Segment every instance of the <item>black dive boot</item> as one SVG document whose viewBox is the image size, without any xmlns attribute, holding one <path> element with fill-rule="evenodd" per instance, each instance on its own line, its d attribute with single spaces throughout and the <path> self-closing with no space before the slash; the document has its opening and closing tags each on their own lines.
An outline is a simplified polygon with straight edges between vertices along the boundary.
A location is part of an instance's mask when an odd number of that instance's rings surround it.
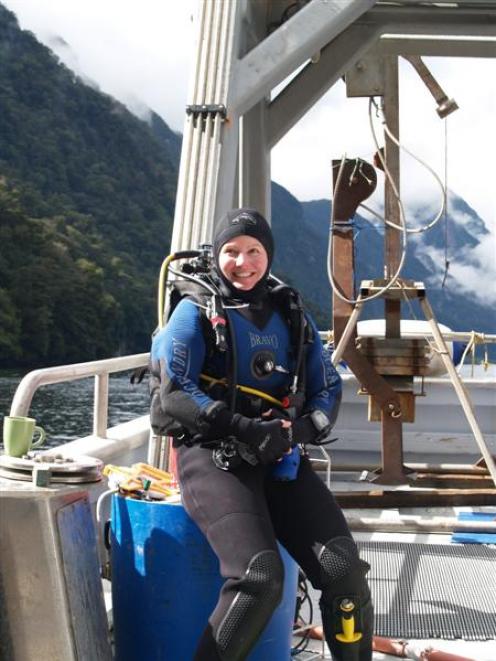
<svg viewBox="0 0 496 661">
<path fill-rule="evenodd" d="M 365 577 L 370 568 L 369 564 L 359 558 L 355 543 L 351 538 L 342 537 L 329 541 L 322 550 L 320 560 L 325 579 L 325 584 L 320 602 L 324 634 L 334 661 L 371 661 L 374 620 L 374 615 L 369 586 Z"/>
</svg>

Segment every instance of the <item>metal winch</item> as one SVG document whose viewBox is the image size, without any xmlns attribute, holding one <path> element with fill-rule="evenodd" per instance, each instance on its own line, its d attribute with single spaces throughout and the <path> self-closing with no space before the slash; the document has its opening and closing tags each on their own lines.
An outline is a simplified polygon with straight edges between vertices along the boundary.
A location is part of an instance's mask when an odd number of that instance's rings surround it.
<svg viewBox="0 0 496 661">
<path fill-rule="evenodd" d="M 102 477 L 103 462 L 95 457 L 85 456 L 69 457 L 57 452 L 32 451 L 22 457 L 13 457 L 6 455 L 0 456 L 0 477 L 15 480 L 32 481 L 35 486 L 45 487 L 53 483 L 64 484 L 98 482 Z"/>
</svg>

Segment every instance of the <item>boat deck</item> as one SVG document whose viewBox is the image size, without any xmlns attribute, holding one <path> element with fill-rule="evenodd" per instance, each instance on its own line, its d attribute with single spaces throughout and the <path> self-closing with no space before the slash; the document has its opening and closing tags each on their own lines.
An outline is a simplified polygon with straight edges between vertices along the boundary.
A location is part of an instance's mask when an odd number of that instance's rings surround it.
<svg viewBox="0 0 496 661">
<path fill-rule="evenodd" d="M 326 473 L 324 464 L 321 475 L 336 495 L 351 493 L 368 494 L 378 490 L 392 494 L 412 496 L 411 506 L 388 506 L 378 509 L 345 507 L 344 511 L 354 537 L 361 548 L 361 554 L 373 567 L 369 575 L 376 613 L 376 634 L 394 640 L 408 641 L 412 656 L 406 658 L 422 659 L 421 651 L 431 648 L 474 661 L 496 661 L 496 529 L 482 539 L 491 539 L 492 544 L 454 544 L 450 528 L 456 527 L 456 520 L 478 513 L 491 513 L 492 527 L 496 518 L 496 497 L 493 492 L 489 505 L 416 506 L 415 502 L 421 492 L 427 496 L 432 489 L 409 485 L 389 486 L 374 485 L 363 479 L 363 470 L 351 470 L 358 453 L 332 451 L 332 464 L 347 465 L 349 469 Z M 300 636 L 295 636 L 294 643 L 300 649 L 295 658 L 305 660 L 331 658 L 328 648 L 321 640 L 309 639 L 302 645 Z M 321 627 L 318 594 L 307 582 L 306 586 L 311 600 L 312 616 L 311 622 L 314 627 Z M 430 618 L 431 634 L 426 636 L 424 627 L 420 626 L 415 636 L 415 615 Z M 449 466 L 450 455 L 429 455 L 429 465 Z M 399 657 L 375 651 L 372 659 L 394 659 Z M 309 604 L 302 606 L 302 621 L 309 624 Z M 368 459 L 370 467 L 377 466 L 378 452 L 371 452 Z M 387 632 L 381 630 L 390 617 L 397 620 Z M 412 462 L 419 462 L 420 456 L 411 455 Z M 470 463 L 475 457 L 469 454 L 466 458 Z M 413 555 L 413 563 L 408 561 L 407 555 Z M 365 459 L 360 451 L 360 462 Z"/>
<path fill-rule="evenodd" d="M 496 633 L 484 640 L 465 640 L 470 624 L 462 607 L 454 603 L 451 592 L 447 586 L 447 599 L 451 613 L 459 625 L 459 638 L 455 627 L 453 631 L 453 639 L 444 639 L 440 632 L 436 637 L 425 638 L 401 635 L 401 622 L 398 623 L 398 635 L 387 637 L 393 640 L 402 640 L 407 641 L 411 650 L 417 650 L 417 656 L 406 657 L 421 659 L 420 651 L 430 648 L 457 655 L 461 658 L 476 661 L 496 661 Z M 430 547 L 438 549 L 440 545 L 451 545 L 451 535 L 442 534 L 396 533 L 375 533 L 355 532 L 354 536 L 359 545 L 371 542 L 385 542 L 408 545 L 413 544 L 422 545 L 424 552 Z M 294 636 L 294 646 L 300 645 L 300 652 L 294 657 L 306 661 L 317 659 L 331 659 L 328 648 L 322 641 L 310 638 L 303 644 L 300 636 Z M 485 614 L 493 632 L 496 631 L 496 572 L 492 561 L 492 586 L 479 585 L 481 596 L 485 596 L 485 600 L 480 610 Z M 376 611 L 376 623 L 388 615 L 382 595 L 377 598 L 378 585 L 371 572 L 371 587 L 374 598 Z M 320 611 L 318 607 L 318 594 L 311 586 L 307 585 L 313 611 L 312 623 L 314 627 L 321 627 Z M 411 576 L 405 576 L 393 587 L 394 591 L 399 593 L 411 579 Z M 374 661 L 399 658 L 375 650 L 373 656 Z M 308 604 L 302 607 L 302 618 L 308 617 Z M 496 547 L 484 547 L 496 554 Z M 478 555 L 474 545 L 470 545 L 474 555 Z M 477 612 L 471 612 L 470 618 L 477 617 Z M 488 595 L 490 599 L 493 603 L 488 603 Z M 450 571 L 448 564 L 446 571 Z M 433 609 L 431 604 L 428 609 Z M 440 612 L 439 617 L 444 617 Z"/>
<path fill-rule="evenodd" d="M 456 523 L 457 515 L 464 511 L 496 511 L 496 491 L 493 484 L 486 484 L 483 489 L 470 488 L 472 503 L 459 496 L 447 506 L 429 502 L 440 488 L 424 481 L 401 485 L 380 485 L 362 478 L 381 465 L 380 431 L 377 424 L 368 423 L 363 399 L 356 396 L 356 386 L 349 378 L 345 383 L 342 412 L 334 433 L 340 438 L 329 447 L 330 460 L 319 450 L 314 450 L 313 457 L 320 460 L 321 475 L 341 502 L 352 532 L 359 543 L 384 541 L 425 547 L 451 544 L 451 531 Z M 0 487 L 17 502 L 12 508 L 12 526 L 4 517 L 3 526 L 16 532 L 16 544 L 9 545 L 5 534 L 2 561 L 7 564 L 12 595 L 24 584 L 18 556 L 11 560 L 4 554 L 16 551 L 19 533 L 25 537 L 25 548 L 33 551 L 22 560 L 29 569 L 35 561 L 48 568 L 55 568 L 53 559 L 59 552 L 59 545 L 53 543 L 46 530 L 60 534 L 57 518 L 59 509 L 72 494 L 87 492 L 88 501 L 94 509 L 100 495 L 107 487 L 106 480 L 89 484 L 65 485 L 52 484 L 47 488 L 34 487 L 31 481 L 14 481 L 0 477 Z M 448 384 L 439 382 L 432 407 L 424 399 L 415 424 L 405 426 L 404 443 L 404 463 L 420 474 L 435 468 L 455 476 L 458 469 L 476 481 L 481 477 L 479 468 L 473 472 L 473 465 L 481 457 L 477 444 L 469 432 Z M 107 429 L 96 427 L 93 435 L 70 442 L 58 448 L 65 456 L 76 458 L 86 455 L 100 459 L 103 463 L 127 466 L 147 459 L 149 425 L 147 416 Z M 441 637 L 442 630 L 432 635 L 404 633 L 400 630 L 387 637 L 415 640 L 419 650 L 429 646 L 475 661 L 496 661 L 496 634 L 480 640 L 463 640 L 464 630 L 460 627 L 459 639 L 456 631 Z M 472 384 L 474 402 L 489 451 L 496 453 L 496 439 L 494 419 L 496 387 L 493 379 Z M 47 589 L 48 577 L 40 573 L 37 593 L 43 596 L 43 608 L 36 608 L 37 624 L 46 632 L 53 624 L 53 618 L 46 608 L 46 599 L 53 594 L 54 608 L 66 598 L 67 591 L 63 575 L 60 571 Z M 39 638 L 23 630 L 31 615 L 18 609 L 18 600 L 11 598 L 12 621 L 16 626 L 15 645 L 31 645 L 35 655 L 39 652 Z M 74 643 L 68 626 L 53 631 L 53 636 L 44 638 L 47 648 L 53 649 L 55 641 L 68 652 L 58 657 L 48 654 L 44 658 L 71 659 Z M 321 641 L 310 640 L 306 649 L 295 657 L 305 660 L 331 657 Z M 496 611 L 496 584 L 489 595 L 480 597 L 494 620 Z M 309 588 L 313 607 L 312 625 L 320 625 L 317 595 Z M 382 551 L 388 574 L 394 570 L 397 559 Z M 18 526 L 19 514 L 16 508 L 27 509 L 30 500 L 31 520 L 23 516 L 23 526 Z M 71 593 L 75 608 L 80 603 L 80 584 L 76 583 Z M 15 414 L 26 415 L 30 410 L 25 396 Z M 378 600 L 377 612 L 382 618 L 388 614 Z M 375 651 L 374 660 L 395 658 Z M 95 366 L 84 367 L 85 375 L 94 372 Z M 80 566 L 80 557 L 74 550 L 75 565 Z M 107 610 L 111 610 L 110 595 L 107 589 Z M 61 609 L 60 617 L 67 618 L 67 612 Z M 31 585 L 26 585 L 29 595 L 33 594 Z M 54 503 L 48 508 L 37 503 Z M 453 568 L 451 574 L 465 573 Z M 27 608 L 32 603 L 24 599 L 23 603 Z M 45 556 L 40 559 L 40 549 L 44 550 Z M 81 503 L 74 512 L 84 509 Z M 447 558 L 446 565 L 449 570 L 451 561 Z M 14 569 L 19 569 L 19 575 L 14 576 Z M 450 602 L 453 611 L 458 606 Z M 286 661 L 281 658 L 266 661 Z"/>
</svg>

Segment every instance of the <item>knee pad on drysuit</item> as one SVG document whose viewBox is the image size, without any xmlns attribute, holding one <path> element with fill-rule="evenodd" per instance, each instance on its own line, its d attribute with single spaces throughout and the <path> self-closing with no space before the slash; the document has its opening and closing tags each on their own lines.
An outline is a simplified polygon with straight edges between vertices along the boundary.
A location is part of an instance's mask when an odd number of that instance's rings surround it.
<svg viewBox="0 0 496 661">
<path fill-rule="evenodd" d="M 365 577 L 370 568 L 368 564 L 359 558 L 358 550 L 354 541 L 348 537 L 338 537 L 328 542 L 321 550 L 319 558 L 323 582 L 321 605 L 324 633 L 334 661 L 370 661 L 372 657 L 373 611 L 369 587 Z"/>
<path fill-rule="evenodd" d="M 252 558 L 245 574 L 237 584 L 235 596 L 226 614 L 214 634 L 218 654 L 222 661 L 236 661 L 244 659 L 252 648 L 282 597 L 284 572 L 283 564 L 277 552 L 272 550 L 268 550 L 259 553 Z"/>
</svg>

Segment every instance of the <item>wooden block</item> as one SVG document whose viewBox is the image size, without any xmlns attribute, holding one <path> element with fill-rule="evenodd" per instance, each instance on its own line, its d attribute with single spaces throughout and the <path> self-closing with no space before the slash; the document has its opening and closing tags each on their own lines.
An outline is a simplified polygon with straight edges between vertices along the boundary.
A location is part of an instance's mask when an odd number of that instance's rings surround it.
<svg viewBox="0 0 496 661">
<path fill-rule="evenodd" d="M 415 420 L 415 395 L 411 392 L 401 392 L 397 392 L 399 397 L 401 410 L 402 414 L 401 419 L 402 422 L 413 423 Z M 381 409 L 377 401 L 373 396 L 369 395 L 368 402 L 368 421 L 381 421 Z"/>
</svg>

